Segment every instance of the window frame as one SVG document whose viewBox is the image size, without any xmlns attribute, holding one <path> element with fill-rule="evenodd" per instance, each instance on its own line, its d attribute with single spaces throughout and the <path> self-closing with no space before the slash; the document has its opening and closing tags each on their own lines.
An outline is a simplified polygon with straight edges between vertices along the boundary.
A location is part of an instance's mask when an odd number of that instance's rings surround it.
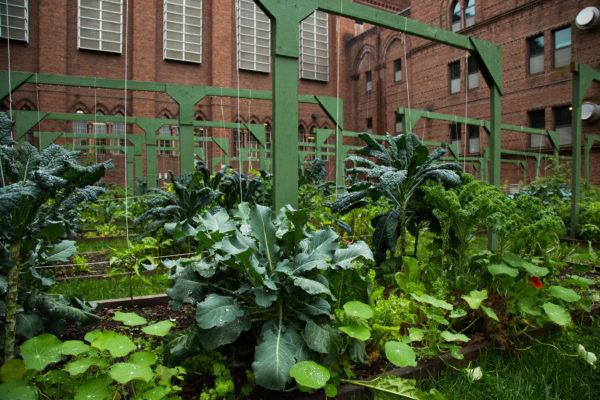
<svg viewBox="0 0 600 400">
<path fill-rule="evenodd" d="M 367 117 L 366 120 L 366 132 L 370 134 L 374 133 L 373 132 L 373 118 L 371 117 Z"/>
<path fill-rule="evenodd" d="M 545 71 L 545 38 L 543 33 L 538 35 L 530 37 L 526 39 L 527 47 L 527 61 L 528 59 L 527 67 L 528 75 L 534 75 L 543 74 Z M 541 70 L 537 70 L 533 71 L 532 65 L 534 57 L 536 57 L 535 60 L 541 56 Z M 537 52 L 533 54 L 532 50 L 534 50 L 532 45 L 540 38 L 542 42 L 541 44 L 542 50 Z"/>
<path fill-rule="evenodd" d="M 475 89 L 479 87 L 479 70 L 477 62 L 474 57 L 467 57 L 467 89 Z"/>
<path fill-rule="evenodd" d="M 182 4 L 176 4 L 171 0 L 163 0 L 163 59 L 176 61 L 187 62 L 198 64 L 202 63 L 202 32 L 203 26 L 202 22 L 203 8 L 202 0 L 180 0 Z M 168 47 L 168 43 L 177 43 L 177 39 L 169 38 L 169 34 L 180 35 L 181 49 Z M 169 16 L 180 15 L 182 21 L 169 20 Z M 169 28 L 168 24 L 181 25 L 181 29 L 177 30 Z M 169 6 L 183 8 L 180 13 L 172 9 L 170 11 Z M 187 13 L 188 9 L 197 10 L 197 15 L 191 15 Z M 197 38 L 197 41 L 186 40 L 191 38 Z M 188 32 L 188 28 L 190 30 L 194 29 L 197 32 Z M 191 48 L 196 47 L 195 51 Z M 174 55 L 178 52 L 179 56 Z"/>
<path fill-rule="evenodd" d="M 8 10 L 6 2 L 0 0 L 0 37 L 9 40 L 23 41 L 29 44 L 29 4 L 28 0 L 22 0 L 22 5 L 8 4 Z M 9 14 L 10 8 L 24 9 L 23 16 Z M 14 31 L 23 32 L 23 36 L 14 37 Z M 23 22 L 16 27 L 15 20 Z M 11 19 L 13 22 L 11 25 Z"/>
<path fill-rule="evenodd" d="M 372 91 L 372 71 L 370 70 L 366 71 L 365 72 L 365 88 L 367 92 L 368 92 Z"/>
<path fill-rule="evenodd" d="M 459 0 L 456 0 L 450 8 L 450 25 L 451 31 L 456 32 L 460 31 L 463 27 L 463 11 L 462 6 Z"/>
<path fill-rule="evenodd" d="M 270 20 L 258 6 L 251 0 L 236 0 L 236 42 L 237 68 L 241 70 L 270 73 L 271 63 L 271 24 Z M 252 14 L 251 18 L 242 15 L 245 11 Z M 259 24 L 265 25 L 268 29 L 258 29 Z M 265 41 L 266 45 L 258 44 L 259 40 Z M 257 32 L 262 32 L 262 37 L 257 36 Z M 264 50 L 260 53 L 257 52 L 259 48 Z M 248 28 L 248 33 L 241 33 Z M 241 37 L 245 37 L 247 41 L 243 41 Z M 243 49 L 248 46 L 248 50 Z"/>
<path fill-rule="evenodd" d="M 469 124 L 467 126 L 468 154 L 481 154 L 481 131 L 479 126 Z M 476 146 L 475 144 L 476 141 Z"/>
<path fill-rule="evenodd" d="M 457 146 L 458 151 L 458 155 L 463 153 L 462 144 L 462 124 L 457 122 L 456 123 L 452 123 L 449 125 L 450 131 L 450 143 Z"/>
<path fill-rule="evenodd" d="M 529 127 L 537 129 L 546 129 L 545 113 L 545 109 L 540 109 L 538 110 L 532 110 L 528 111 L 528 117 Z M 546 136 L 542 135 L 534 134 L 529 134 L 529 145 L 531 149 L 541 149 L 547 147 Z"/>
<path fill-rule="evenodd" d="M 572 110 L 570 110 L 571 106 L 566 105 L 564 106 L 555 107 L 552 109 L 553 115 L 554 125 L 554 129 L 558 134 L 558 141 L 559 147 L 566 146 L 570 146 L 572 143 Z M 563 122 L 562 117 L 566 117 Z M 559 115 L 561 119 L 559 122 Z M 565 140 L 566 137 L 569 140 Z"/>
<path fill-rule="evenodd" d="M 329 18 L 328 14 L 322 11 L 317 10 L 300 23 L 300 65 L 299 70 L 300 78 L 304 79 L 328 82 L 329 78 Z"/>
<path fill-rule="evenodd" d="M 461 76 L 461 64 L 460 60 L 448 63 L 449 79 L 449 88 L 450 94 L 455 94 L 461 92 L 462 81 Z M 458 86 L 456 89 L 456 81 L 458 81 Z M 458 71 L 456 71 L 454 67 L 458 67 Z M 454 75 L 458 74 L 458 76 Z"/>
<path fill-rule="evenodd" d="M 393 61 L 393 72 L 394 82 L 398 82 L 402 81 L 402 59 L 400 58 Z"/>
<path fill-rule="evenodd" d="M 553 49 L 553 68 L 555 69 L 565 67 L 570 65 L 571 61 L 572 36 L 572 31 L 571 26 L 568 26 L 552 31 Z M 569 31 L 569 40 L 568 45 L 564 45 L 564 44 L 559 47 L 558 46 L 557 34 L 565 31 Z M 565 64 L 564 62 L 559 65 L 557 62 L 557 53 L 561 52 L 561 57 L 566 57 L 564 58 L 569 60 Z M 568 57 L 563 56 L 562 54 L 564 50 L 568 50 Z"/>
<path fill-rule="evenodd" d="M 400 135 L 404 133 L 404 115 L 396 111 L 395 114 L 395 124 L 394 126 L 396 135 Z"/>
<path fill-rule="evenodd" d="M 95 9 L 88 5 L 81 5 L 87 0 L 78 0 L 77 35 L 78 50 L 87 50 L 98 51 L 116 54 L 122 54 L 123 40 L 123 0 L 98 0 L 99 9 Z M 98 11 L 99 17 L 95 18 L 81 15 L 83 10 Z M 82 35 L 82 30 L 93 31 L 98 31 L 98 38 Z M 85 26 L 81 23 L 85 20 L 98 21 L 98 28 L 91 26 Z M 118 22 L 103 18 L 104 13 L 118 15 Z M 111 11 L 104 8 L 107 4 L 111 4 L 118 5 L 120 11 Z M 118 41 L 102 38 L 108 34 L 118 35 Z M 98 43 L 97 47 L 82 44 L 82 39 L 91 43 Z M 106 45 L 118 43 L 118 50 L 107 48 Z M 112 24 L 119 26 L 114 30 L 110 30 L 104 26 Z"/>
</svg>

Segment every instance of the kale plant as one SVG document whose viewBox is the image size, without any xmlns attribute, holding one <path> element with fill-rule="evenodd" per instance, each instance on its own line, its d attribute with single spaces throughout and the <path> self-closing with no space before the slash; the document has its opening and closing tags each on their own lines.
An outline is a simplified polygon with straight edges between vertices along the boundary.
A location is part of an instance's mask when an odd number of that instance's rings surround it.
<svg viewBox="0 0 600 400">
<path fill-rule="evenodd" d="M 393 137 L 387 133 L 386 137 L 387 147 L 378 143 L 370 134 L 365 133 L 358 135 L 367 145 L 356 151 L 358 155 L 351 156 L 346 159 L 356 165 L 347 171 L 353 181 L 347 192 L 330 204 L 332 211 L 344 214 L 353 209 L 372 204 L 383 196 L 387 201 L 389 210 L 376 216 L 370 221 L 375 229 L 371 243 L 375 248 L 375 261 L 379 264 L 385 260 L 388 249 L 393 255 L 398 241 L 400 239 L 400 256 L 405 255 L 406 239 L 406 227 L 415 208 L 414 197 L 421 186 L 429 179 L 438 181 L 450 186 L 456 186 L 461 184 L 459 173 L 462 169 L 457 164 L 451 163 L 436 164 L 435 161 L 442 157 L 447 151 L 445 144 L 434 150 L 430 155 L 427 147 L 423 145 L 417 136 L 411 133 Z"/>
<path fill-rule="evenodd" d="M 0 113 L 0 216 L 0 264 L 3 275 L 0 279 L 0 294 L 6 294 L 0 306 L 6 319 L 4 355 L 8 359 L 13 358 L 17 328 L 31 336 L 41 329 L 43 314 L 56 322 L 63 318 L 80 322 L 90 318 L 90 314 L 63 304 L 36 291 L 31 292 L 19 286 L 19 278 L 21 274 L 27 279 L 24 283 L 34 285 L 33 280 L 39 280 L 43 286 L 53 282 L 40 276 L 35 268 L 39 261 L 64 261 L 76 251 L 73 241 L 58 241 L 65 236 L 65 215 L 83 201 L 94 201 L 104 189 L 92 185 L 104 175 L 106 169 L 112 168 L 112 161 L 89 166 L 78 165 L 79 153 L 65 150 L 62 146 L 52 145 L 40 151 L 25 141 L 18 146 L 11 138 L 12 123 L 4 113 Z M 18 305 L 25 311 L 17 315 Z"/>
</svg>

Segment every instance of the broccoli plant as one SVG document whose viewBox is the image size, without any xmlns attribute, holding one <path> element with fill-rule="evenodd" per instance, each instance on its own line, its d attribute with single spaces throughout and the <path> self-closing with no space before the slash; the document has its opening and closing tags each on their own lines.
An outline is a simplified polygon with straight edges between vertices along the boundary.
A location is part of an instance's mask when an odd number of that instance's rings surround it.
<svg viewBox="0 0 600 400">
<path fill-rule="evenodd" d="M 307 211 L 285 208 L 279 213 L 273 213 L 270 208 L 258 205 L 252 207 L 243 202 L 235 211 L 236 218 L 231 218 L 226 211 L 205 212 L 198 217 L 198 230 L 187 224 L 178 224 L 176 235 L 191 235 L 198 241 L 203 254 L 188 260 L 170 261 L 170 267 L 177 266 L 174 286 L 166 292 L 172 298 L 171 307 L 176 308 L 187 302 L 196 306 L 196 324 L 189 329 L 166 338 L 165 356 L 175 361 L 198 351 L 198 345 L 211 350 L 235 342 L 246 330 L 255 335 L 257 342 L 252 367 L 257 384 L 272 390 L 282 390 L 291 379 L 289 371 L 296 362 L 309 359 L 323 359 L 325 364 L 336 359 L 343 350 L 342 337 L 332 324 L 333 315 L 330 304 L 339 290 L 330 287 L 333 273 L 351 269 L 351 262 L 358 257 L 372 260 L 372 254 L 365 242 L 358 242 L 346 248 L 339 248 L 339 237 L 330 229 L 311 231 L 306 229 Z M 360 343 L 351 343 L 350 348 L 360 347 Z"/>
<path fill-rule="evenodd" d="M 460 185 L 461 181 L 458 172 L 463 171 L 457 164 L 451 163 L 434 164 L 434 162 L 448 152 L 444 143 L 430 154 L 427 147 L 423 145 L 417 136 L 411 133 L 393 137 L 387 133 L 386 137 L 387 147 L 380 144 L 368 132 L 358 135 L 367 145 L 356 151 L 358 155 L 350 156 L 345 160 L 353 162 L 356 166 L 347 170 L 353 181 L 347 192 L 330 204 L 332 211 L 344 214 L 356 208 L 372 204 L 382 197 L 387 200 L 389 207 L 386 212 L 376 215 L 371 221 L 375 230 L 373 235 L 372 244 L 375 248 L 375 261 L 379 264 L 385 261 L 387 249 L 394 253 L 397 242 L 400 240 L 400 256 L 404 256 L 406 228 L 411 211 L 414 209 L 413 198 L 423 183 L 430 179 L 452 186 Z"/>
<path fill-rule="evenodd" d="M 60 316 L 75 320 L 89 318 L 88 314 L 69 308 L 64 308 L 57 301 L 41 300 L 38 292 L 34 292 L 36 301 L 25 291 L 19 289 L 19 273 L 43 280 L 42 284 L 47 282 L 34 270 L 38 260 L 53 261 L 64 261 L 76 251 L 73 241 L 59 241 L 65 234 L 65 215 L 83 201 L 94 201 L 103 189 L 91 185 L 98 181 L 112 165 L 111 161 L 89 166 L 78 165 L 79 153 L 66 150 L 60 146 L 52 145 L 40 151 L 26 142 L 17 146 L 11 138 L 12 122 L 4 113 L 0 113 L 0 216 L 0 266 L 6 278 L 2 277 L 0 288 L 6 291 L 5 302 L 0 303 L 0 309 L 5 310 L 5 343 L 4 352 L 6 360 L 13 357 L 16 337 L 18 302 L 24 308 L 28 326 L 41 324 L 39 313 L 51 314 L 55 320 Z"/>
</svg>

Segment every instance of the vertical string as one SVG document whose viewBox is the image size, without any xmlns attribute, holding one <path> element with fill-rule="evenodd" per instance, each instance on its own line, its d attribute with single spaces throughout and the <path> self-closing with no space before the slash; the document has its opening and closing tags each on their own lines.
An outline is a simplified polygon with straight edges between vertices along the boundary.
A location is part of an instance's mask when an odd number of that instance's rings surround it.
<svg viewBox="0 0 600 400">
<path fill-rule="evenodd" d="M 469 126 L 467 121 L 468 115 L 468 63 L 469 59 L 468 56 L 469 52 L 466 52 L 465 57 L 465 130 L 464 128 L 465 141 L 463 145 L 463 171 L 465 170 L 466 166 L 467 142 L 469 139 L 468 130 L 468 126 Z"/>
<path fill-rule="evenodd" d="M 128 14 L 129 16 L 128 0 L 126 0 L 125 5 L 126 10 L 125 15 L 125 57 L 124 80 L 124 133 L 125 139 L 124 148 L 125 166 L 124 170 L 125 186 L 125 211 L 126 233 L 127 243 L 128 249 L 130 249 L 129 230 L 129 225 L 128 221 L 129 217 L 128 210 L 128 185 L 127 154 L 127 106 L 127 95 L 128 73 Z"/>
<path fill-rule="evenodd" d="M 38 78 L 38 74 L 37 71 L 35 75 L 36 85 L 36 102 L 37 110 L 38 130 L 38 146 L 40 151 L 42 150 L 41 143 L 41 127 L 40 110 L 39 91 Z"/>
<path fill-rule="evenodd" d="M 404 62 L 404 66 L 406 71 L 405 75 L 406 79 L 405 78 L 406 83 L 407 99 L 408 111 L 406 116 L 411 124 L 411 105 L 410 96 L 409 81 L 408 64 L 407 60 L 406 41 L 406 36 L 403 31 L 403 42 Z M 407 28 L 407 23 L 408 19 L 405 17 L 405 23 L 404 32 Z M 421 140 L 423 140 L 423 135 L 422 133 Z M 406 133 L 408 132 L 403 132 Z"/>
<path fill-rule="evenodd" d="M 241 147 L 241 139 L 242 133 L 240 127 L 241 123 L 240 122 L 241 117 L 240 112 L 240 80 L 239 65 L 240 64 L 236 63 L 237 89 L 237 123 L 238 161 L 239 171 L 240 177 L 239 181 L 240 203 L 242 200 L 242 182 L 241 176 L 243 173 L 243 167 Z M 236 1 L 235 5 L 236 7 L 236 19 L 240 12 L 239 1 Z M 237 28 L 238 24 L 236 22 L 236 30 L 240 28 Z M 254 9 L 258 6 L 254 5 Z"/>
<path fill-rule="evenodd" d="M 339 76 L 340 69 L 339 67 L 340 63 L 340 17 L 336 15 L 336 83 L 336 110 L 335 133 L 335 151 L 339 143 L 339 108 L 340 86 L 340 74 Z M 335 166 L 334 165 L 335 175 L 335 181 L 337 185 L 340 172 L 337 167 L 338 163 L 337 156 L 340 152 L 336 151 Z M 343 2 L 344 1 L 340 0 L 340 12 L 343 13 Z M 335 198 L 338 199 L 338 190 L 335 190 Z"/>
<path fill-rule="evenodd" d="M 93 133 L 94 147 L 93 145 L 94 151 L 94 163 L 97 164 L 97 153 L 96 142 L 97 116 L 97 89 L 96 85 L 97 79 L 98 78 L 94 77 L 94 116 Z"/>
<path fill-rule="evenodd" d="M 7 39 L 8 64 L 8 77 L 9 99 L 9 116 L 12 121 L 12 94 L 11 73 L 11 57 L 10 40 L 11 42 L 10 35 L 10 26 L 8 12 L 8 0 L 5 0 L 6 14 Z M 12 137 L 16 142 L 16 135 L 13 129 L 12 133 Z"/>
</svg>

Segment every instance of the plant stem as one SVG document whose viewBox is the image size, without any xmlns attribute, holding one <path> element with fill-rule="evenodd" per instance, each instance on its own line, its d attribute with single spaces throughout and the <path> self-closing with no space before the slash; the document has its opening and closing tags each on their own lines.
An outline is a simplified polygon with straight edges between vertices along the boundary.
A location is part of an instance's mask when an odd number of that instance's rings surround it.
<svg viewBox="0 0 600 400">
<path fill-rule="evenodd" d="M 9 257 L 13 264 L 8 273 L 8 288 L 6 297 L 5 338 L 4 359 L 5 361 L 14 358 L 14 354 L 16 331 L 16 319 L 18 292 L 18 277 L 20 257 L 20 243 L 17 243 L 10 247 L 9 253 Z"/>
</svg>

